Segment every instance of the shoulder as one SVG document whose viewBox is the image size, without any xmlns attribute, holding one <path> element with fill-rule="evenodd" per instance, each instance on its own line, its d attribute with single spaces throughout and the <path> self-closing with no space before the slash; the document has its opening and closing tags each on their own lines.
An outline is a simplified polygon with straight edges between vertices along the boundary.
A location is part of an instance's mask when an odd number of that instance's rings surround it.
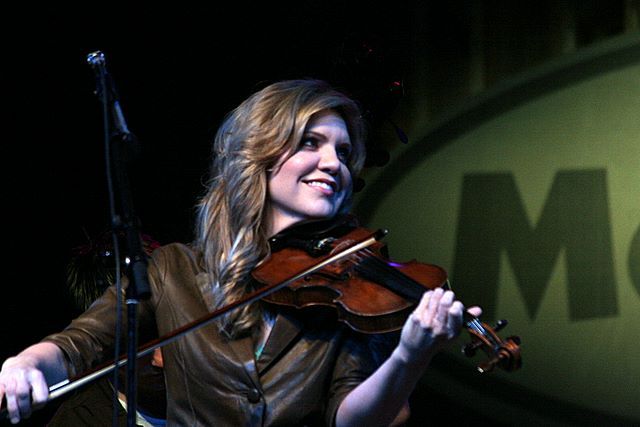
<svg viewBox="0 0 640 427">
<path fill-rule="evenodd" d="M 188 271 L 194 274 L 198 274 L 202 269 L 202 258 L 200 252 L 191 245 L 177 242 L 164 245 L 159 247 L 153 251 L 150 257 L 150 266 L 155 269 L 157 273 L 162 274 L 173 271 Z"/>
<path fill-rule="evenodd" d="M 151 254 L 152 259 L 160 257 L 192 257 L 197 256 L 198 252 L 192 244 L 188 244 L 179 242 L 174 242 L 160 246 L 154 250 Z"/>
</svg>

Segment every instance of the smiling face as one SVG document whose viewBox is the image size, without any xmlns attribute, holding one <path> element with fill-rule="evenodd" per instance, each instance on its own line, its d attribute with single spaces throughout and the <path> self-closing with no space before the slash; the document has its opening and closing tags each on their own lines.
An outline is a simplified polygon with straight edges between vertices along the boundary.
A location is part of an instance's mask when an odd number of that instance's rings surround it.
<svg viewBox="0 0 640 427">
<path fill-rule="evenodd" d="M 330 218 L 336 214 L 351 191 L 352 179 L 347 164 L 352 148 L 347 126 L 341 116 L 329 109 L 313 115 L 309 121 L 296 152 L 291 155 L 287 153 L 278 162 L 268 177 L 270 236 L 276 234 L 287 227 L 304 220 Z"/>
</svg>

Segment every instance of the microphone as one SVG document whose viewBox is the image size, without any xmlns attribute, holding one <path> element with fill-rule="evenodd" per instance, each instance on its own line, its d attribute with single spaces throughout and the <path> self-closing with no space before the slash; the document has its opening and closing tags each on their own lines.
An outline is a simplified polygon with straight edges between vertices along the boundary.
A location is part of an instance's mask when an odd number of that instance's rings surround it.
<svg viewBox="0 0 640 427">
<path fill-rule="evenodd" d="M 97 78 L 102 84 L 98 84 L 98 88 L 96 90 L 96 94 L 101 98 L 106 97 L 106 102 L 109 104 L 111 117 L 116 133 L 125 141 L 132 143 L 136 150 L 138 146 L 136 137 L 130 132 L 120 105 L 119 98 L 113 80 L 107 70 L 106 65 L 106 61 L 104 53 L 100 51 L 94 51 L 87 55 L 87 62 L 94 71 Z M 106 88 L 107 94 L 102 93 L 102 88 Z"/>
</svg>

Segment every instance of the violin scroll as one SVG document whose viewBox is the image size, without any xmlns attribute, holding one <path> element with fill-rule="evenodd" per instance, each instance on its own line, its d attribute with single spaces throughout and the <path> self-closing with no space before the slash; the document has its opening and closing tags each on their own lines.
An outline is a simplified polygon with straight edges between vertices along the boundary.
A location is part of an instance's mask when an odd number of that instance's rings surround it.
<svg viewBox="0 0 640 427">
<path fill-rule="evenodd" d="M 480 373 L 489 372 L 498 367 L 510 372 L 520 368 L 522 364 L 520 352 L 520 339 L 517 335 L 508 337 L 504 340 L 499 337 L 496 332 L 507 325 L 507 320 L 500 320 L 493 329 L 475 317 L 465 313 L 465 325 L 471 337 L 471 342 L 462 347 L 462 352 L 468 357 L 474 357 L 478 349 L 482 349 L 489 358 L 478 365 L 477 369 Z"/>
</svg>

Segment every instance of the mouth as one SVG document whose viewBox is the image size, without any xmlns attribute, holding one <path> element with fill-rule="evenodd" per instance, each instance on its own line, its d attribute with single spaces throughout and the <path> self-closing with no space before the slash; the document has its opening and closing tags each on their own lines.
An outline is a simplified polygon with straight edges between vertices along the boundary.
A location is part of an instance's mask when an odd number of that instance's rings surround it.
<svg viewBox="0 0 640 427">
<path fill-rule="evenodd" d="M 323 179 L 313 179 L 304 181 L 308 186 L 315 187 L 328 192 L 334 193 L 338 191 L 338 184 L 334 181 Z"/>
</svg>

